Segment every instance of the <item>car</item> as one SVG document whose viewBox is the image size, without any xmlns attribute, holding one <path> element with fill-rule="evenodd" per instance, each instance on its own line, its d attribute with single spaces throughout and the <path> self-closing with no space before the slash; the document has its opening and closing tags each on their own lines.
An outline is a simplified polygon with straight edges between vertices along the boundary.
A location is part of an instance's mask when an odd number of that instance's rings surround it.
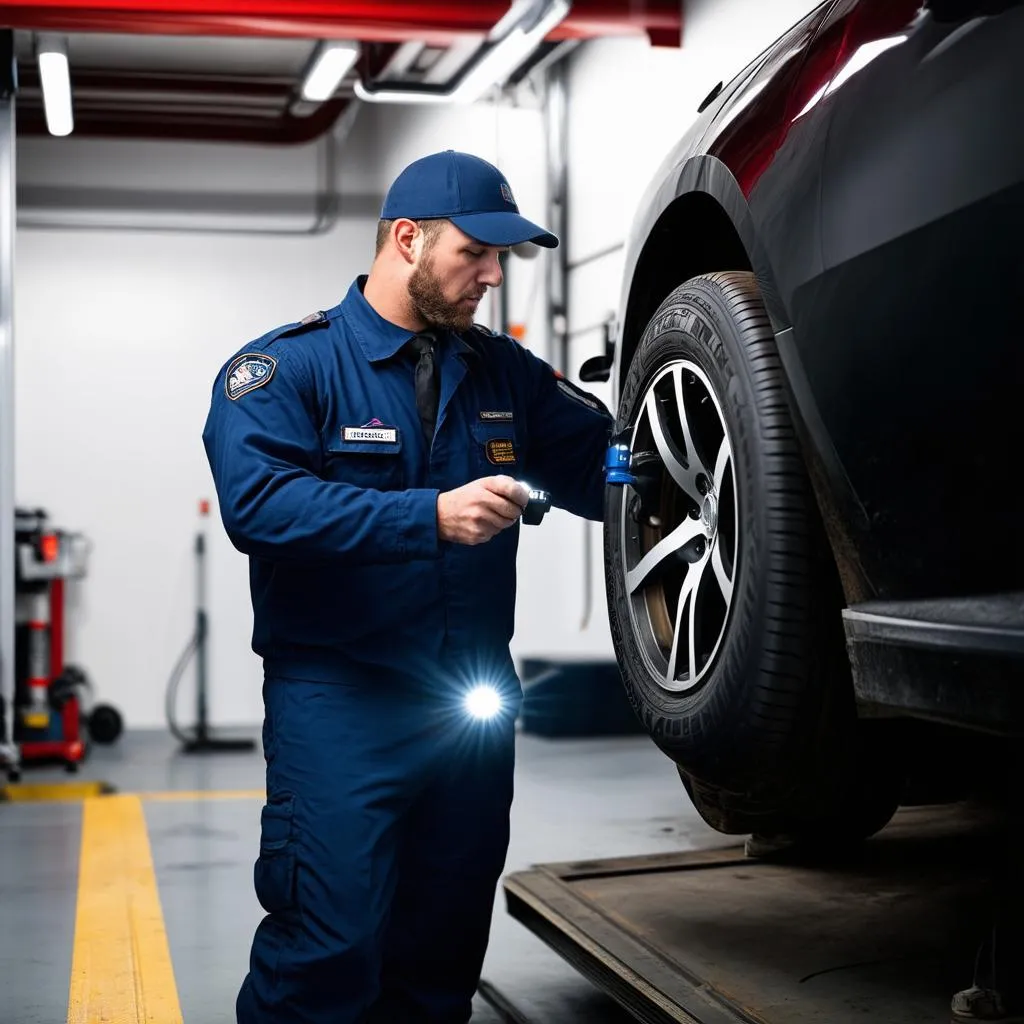
<svg viewBox="0 0 1024 1024">
<path fill-rule="evenodd" d="M 1018 0 L 831 0 L 818 6 L 728 84 L 718 83 L 645 192 L 631 228 L 615 334 L 608 351 L 580 369 L 582 380 L 611 380 L 616 437 L 629 462 L 622 482 L 607 488 L 603 555 L 611 633 L 627 696 L 651 738 L 671 759 L 702 818 L 720 832 L 828 844 L 860 840 L 884 826 L 902 803 L 953 799 L 999 778 L 1024 724 L 1024 499 L 1015 478 L 1024 447 L 1020 394 L 1024 371 L 1024 8 Z"/>
</svg>

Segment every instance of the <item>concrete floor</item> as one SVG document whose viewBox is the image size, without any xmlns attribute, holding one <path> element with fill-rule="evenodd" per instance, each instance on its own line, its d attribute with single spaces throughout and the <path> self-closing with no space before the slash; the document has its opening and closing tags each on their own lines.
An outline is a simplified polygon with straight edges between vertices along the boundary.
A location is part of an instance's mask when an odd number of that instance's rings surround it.
<svg viewBox="0 0 1024 1024">
<path fill-rule="evenodd" d="M 595 740 L 552 740 L 520 734 L 508 872 L 540 862 L 618 856 L 723 845 L 730 840 L 705 827 L 691 807 L 669 761 L 643 736 Z M 251 868 L 258 846 L 261 800 L 253 795 L 228 799 L 144 800 L 143 804 L 180 1002 L 186 1024 L 231 1024 L 237 987 L 246 970 L 249 942 L 262 913 L 252 891 Z M 76 803 L 0 804 L 0 913 L 5 926 L 0 936 L 1 1019 L 12 1024 L 53 1024 L 66 1019 L 76 904 L 82 807 Z M 526 1019 L 537 1024 L 623 1024 L 630 1018 L 505 912 L 503 892 L 499 889 L 484 976 Z M 250 790 L 263 788 L 262 753 L 184 755 L 162 731 L 126 734 L 113 748 L 96 748 L 77 778 L 103 780 L 125 793 Z M 26 770 L 24 782 L 69 779 L 61 769 Z M 479 1000 L 474 1024 L 495 1024 L 504 1019 Z"/>
</svg>

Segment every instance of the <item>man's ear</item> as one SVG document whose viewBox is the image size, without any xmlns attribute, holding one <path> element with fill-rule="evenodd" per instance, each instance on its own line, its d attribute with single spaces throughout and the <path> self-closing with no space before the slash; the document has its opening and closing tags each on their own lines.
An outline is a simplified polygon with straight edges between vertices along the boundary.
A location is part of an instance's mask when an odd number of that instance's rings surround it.
<svg viewBox="0 0 1024 1024">
<path fill-rule="evenodd" d="M 415 221 L 405 218 L 397 218 L 391 228 L 392 237 L 399 252 L 406 261 L 411 264 L 416 263 L 422 244 L 422 232 L 419 226 Z"/>
</svg>

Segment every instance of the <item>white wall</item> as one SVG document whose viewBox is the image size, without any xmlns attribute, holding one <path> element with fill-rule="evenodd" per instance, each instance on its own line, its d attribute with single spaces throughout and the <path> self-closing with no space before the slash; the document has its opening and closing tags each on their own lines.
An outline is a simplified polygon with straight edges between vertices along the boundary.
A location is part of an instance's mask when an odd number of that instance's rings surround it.
<svg viewBox="0 0 1024 1024">
<path fill-rule="evenodd" d="M 572 262 L 625 242 L 639 199 L 664 157 L 697 116 L 697 107 L 718 81 L 728 81 L 815 5 L 811 0 L 688 0 L 684 3 L 683 48 L 652 48 L 644 38 L 606 39 L 587 43 L 574 51 L 569 63 L 569 251 Z M 571 285 L 571 330 L 599 321 L 618 301 L 624 253 L 620 250 L 575 272 Z M 589 346 L 579 345 L 588 354 L 596 354 L 600 342 L 595 334 Z"/>
<path fill-rule="evenodd" d="M 354 210 L 322 237 L 170 231 L 172 223 L 210 223 L 209 213 L 163 211 L 107 213 L 103 220 L 160 223 L 168 231 L 19 228 L 15 285 L 17 502 L 49 510 L 56 525 L 85 532 L 94 544 L 88 578 L 69 589 L 68 658 L 87 668 L 102 699 L 120 707 L 130 727 L 162 726 L 165 682 L 193 627 L 193 545 L 200 497 L 216 501 L 201 439 L 213 378 L 225 359 L 254 336 L 340 301 L 352 278 L 370 266 L 378 205 L 387 183 L 408 160 L 437 148 L 464 148 L 503 164 L 524 207 L 543 217 L 544 181 L 530 151 L 543 152 L 541 111 L 481 105 L 458 114 L 363 108 L 337 166 L 343 210 Z M 294 149 L 101 142 L 72 138 L 26 141 L 19 148 L 19 180 L 34 203 L 60 197 L 68 208 L 58 215 L 78 223 L 96 223 L 96 211 L 75 208 L 79 198 L 100 195 L 132 208 L 140 191 L 188 211 L 195 197 L 250 195 L 272 212 L 215 219 L 220 223 L 255 223 L 278 230 L 311 222 L 301 202 L 288 214 L 273 214 L 276 201 L 310 198 L 317 185 L 318 146 Z M 214 507 L 208 522 L 211 716 L 214 725 L 249 724 L 261 721 L 261 667 L 250 649 L 251 619 L 246 559 L 229 545 Z M 190 669 L 180 694 L 179 719 L 186 725 L 194 719 Z M 55 216 L 27 203 L 21 213 L 32 223 Z"/>
<path fill-rule="evenodd" d="M 47 508 L 58 525 L 84 531 L 95 543 L 89 576 L 69 596 L 69 656 L 89 670 L 103 699 L 120 706 L 130 727 L 162 725 L 164 682 L 193 625 L 192 552 L 198 498 L 214 496 L 200 436 L 215 372 L 230 353 L 265 330 L 336 302 L 370 262 L 376 212 L 385 186 L 406 163 L 427 152 L 450 147 L 475 152 L 504 168 L 524 214 L 543 223 L 547 213 L 545 136 L 539 97 L 524 87 L 515 101 L 456 108 L 364 106 L 339 151 L 337 175 L 345 216 L 324 236 L 227 235 L 198 232 L 19 228 L 16 263 L 17 501 Z M 580 45 L 569 64 L 569 260 L 574 261 L 624 240 L 638 198 L 660 160 L 693 118 L 696 105 L 716 81 L 735 72 L 810 6 L 804 1 L 705 0 L 688 4 L 683 49 L 653 49 L 643 40 L 608 40 Z M 246 222 L 280 230 L 310 223 L 312 196 L 323 176 L 323 147 L 274 148 L 91 141 L 74 138 L 23 142 L 19 151 L 19 182 L 27 188 L 24 218 L 38 225 L 39 203 L 62 197 L 64 218 L 95 220 L 96 213 L 73 208 L 95 196 L 136 205 L 170 203 L 168 210 L 140 215 L 152 223 L 210 224 L 209 197 L 251 198 L 254 212 L 218 218 L 218 224 Z M 599 531 L 555 510 L 539 529 L 523 529 L 515 655 L 610 658 Z M 251 618 L 245 559 L 230 546 L 215 514 L 209 521 L 212 719 L 215 725 L 256 723 L 261 718 L 260 665 L 249 649 Z M 526 344 L 547 355 L 546 288 L 553 254 L 510 262 L 507 285 L 511 319 L 527 323 Z M 570 282 L 571 331 L 601 322 L 618 300 L 622 253 L 617 251 L 574 272 Z M 599 350 L 600 333 L 585 330 L 573 339 L 570 368 Z M 191 721 L 191 687 L 181 693 L 180 718 Z M 589 595 L 583 585 L 588 542 L 591 577 Z M 498 323 L 497 302 L 480 319 Z M 590 387 L 607 400 L 607 385 Z"/>
<path fill-rule="evenodd" d="M 102 698 L 120 707 L 132 727 L 163 724 L 163 685 L 191 630 L 194 604 L 192 550 L 198 498 L 215 499 L 201 438 L 212 382 L 223 360 L 252 337 L 340 300 L 351 277 L 362 271 L 373 240 L 374 222 L 342 221 L 331 234 L 318 239 L 194 236 L 176 234 L 22 231 L 18 238 L 16 283 L 17 501 L 50 510 L 57 525 L 84 531 L 94 542 L 89 577 L 71 588 L 67 655 L 89 671 Z M 229 545 L 215 512 L 209 522 L 211 718 L 216 722 L 257 722 L 261 717 L 260 665 L 249 649 L 251 622 L 245 559 Z M 192 721 L 191 687 L 182 687 L 181 718 Z"/>
</svg>

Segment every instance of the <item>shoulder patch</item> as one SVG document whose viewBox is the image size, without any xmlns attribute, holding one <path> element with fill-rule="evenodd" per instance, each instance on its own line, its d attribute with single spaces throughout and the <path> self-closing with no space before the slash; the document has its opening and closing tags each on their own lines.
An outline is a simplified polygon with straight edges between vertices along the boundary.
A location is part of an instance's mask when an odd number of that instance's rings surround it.
<svg viewBox="0 0 1024 1024">
<path fill-rule="evenodd" d="M 277 365 L 276 359 L 263 353 L 245 353 L 236 357 L 228 367 L 225 376 L 225 391 L 227 398 L 233 401 L 250 392 L 266 384 L 271 380 Z"/>
</svg>

